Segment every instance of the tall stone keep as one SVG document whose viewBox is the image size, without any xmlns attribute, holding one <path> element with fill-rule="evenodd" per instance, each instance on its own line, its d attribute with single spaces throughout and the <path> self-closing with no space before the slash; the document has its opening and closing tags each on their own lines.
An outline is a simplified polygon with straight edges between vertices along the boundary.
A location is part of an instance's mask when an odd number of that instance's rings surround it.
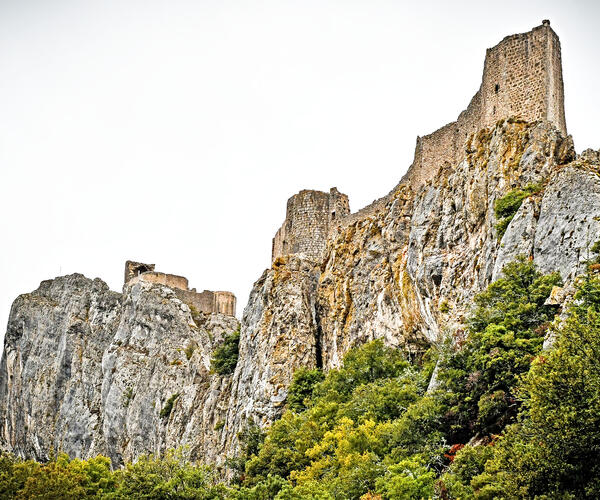
<svg viewBox="0 0 600 500">
<path fill-rule="evenodd" d="M 508 36 L 493 48 L 487 50 L 481 86 L 465 111 L 460 114 L 457 120 L 426 136 L 417 138 L 414 162 L 402 180 L 415 189 L 432 178 L 440 167 L 457 162 L 464 149 L 465 142 L 470 135 L 495 124 L 498 120 L 513 117 L 531 122 L 541 120 L 549 121 L 566 136 L 566 129 L 560 41 L 547 19 L 527 33 Z"/>
<path fill-rule="evenodd" d="M 291 254 L 301 254 L 310 259 L 318 261 L 323 258 L 329 231 L 340 221 L 350 213 L 348 197 L 333 187 L 329 193 L 312 190 L 303 190 L 288 199 L 285 220 L 273 239 L 272 248 L 272 261 L 278 257 Z"/>
</svg>

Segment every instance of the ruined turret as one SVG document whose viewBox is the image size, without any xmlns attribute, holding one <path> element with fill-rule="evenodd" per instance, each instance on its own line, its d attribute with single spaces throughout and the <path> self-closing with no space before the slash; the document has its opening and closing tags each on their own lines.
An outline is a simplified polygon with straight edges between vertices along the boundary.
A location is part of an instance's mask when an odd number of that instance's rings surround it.
<svg viewBox="0 0 600 500">
<path fill-rule="evenodd" d="M 318 261 L 322 259 L 330 229 L 340 220 L 350 213 L 348 197 L 333 187 L 329 193 L 312 190 L 303 190 L 288 199 L 285 221 L 273 239 L 272 248 L 272 260 L 285 255 L 300 254 L 312 260 Z"/>
</svg>

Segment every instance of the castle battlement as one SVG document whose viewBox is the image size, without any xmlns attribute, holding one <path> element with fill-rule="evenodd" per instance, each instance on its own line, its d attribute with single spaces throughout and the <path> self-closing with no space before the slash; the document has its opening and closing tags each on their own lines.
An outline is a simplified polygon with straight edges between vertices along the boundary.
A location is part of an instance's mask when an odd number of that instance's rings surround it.
<svg viewBox="0 0 600 500">
<path fill-rule="evenodd" d="M 125 266 L 125 276 L 124 281 L 125 285 L 130 285 L 140 281 L 144 282 L 164 285 L 172 289 L 180 300 L 199 311 L 207 314 L 218 313 L 231 316 L 235 316 L 236 304 L 236 298 L 233 293 L 226 291 L 213 291 L 205 290 L 199 293 L 195 288 L 189 289 L 188 279 L 182 276 L 165 273 L 155 271 L 155 265 L 131 261 L 126 261 Z"/>
</svg>

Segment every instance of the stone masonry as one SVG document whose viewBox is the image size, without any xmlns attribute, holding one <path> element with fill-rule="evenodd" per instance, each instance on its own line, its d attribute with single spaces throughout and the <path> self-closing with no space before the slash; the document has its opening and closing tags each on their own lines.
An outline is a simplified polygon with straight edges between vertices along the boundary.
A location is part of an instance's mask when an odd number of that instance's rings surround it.
<svg viewBox="0 0 600 500">
<path fill-rule="evenodd" d="M 278 257 L 291 254 L 302 254 L 309 259 L 318 261 L 322 259 L 330 229 L 350 213 L 349 202 L 347 195 L 340 193 L 334 186 L 329 193 L 311 190 L 302 190 L 288 200 L 285 221 L 273 239 L 272 250 L 272 261 Z"/>
<path fill-rule="evenodd" d="M 416 191 L 435 176 L 439 170 L 459 163 L 469 137 L 484 128 L 492 127 L 502 119 L 514 118 L 532 122 L 543 120 L 551 123 L 566 137 L 566 130 L 560 40 L 545 19 L 541 25 L 526 33 L 508 36 L 493 48 L 487 50 L 481 86 L 466 109 L 459 116 L 457 120 L 424 137 L 417 137 L 417 141 L 413 163 L 398 185 L 387 195 L 354 213 L 350 214 L 347 196 L 332 188 L 329 194 L 317 191 L 304 190 L 288 199 L 286 220 L 273 239 L 272 260 L 279 256 L 302 253 L 314 260 L 322 260 L 327 238 L 332 231 L 372 216 L 385 207 L 401 186 Z"/>
<path fill-rule="evenodd" d="M 233 293 L 226 291 L 213 291 L 205 290 L 202 292 L 198 293 L 195 288 L 189 289 L 187 278 L 180 276 L 155 271 L 155 265 L 142 263 L 131 261 L 126 261 L 125 268 L 125 285 L 132 284 L 141 281 L 163 285 L 172 289 L 180 300 L 199 311 L 207 314 L 218 313 L 230 316 L 235 316 L 236 306 L 236 298 Z"/>
<path fill-rule="evenodd" d="M 481 86 L 465 111 L 460 114 L 456 122 L 448 124 L 429 135 L 417 138 L 414 161 L 402 181 L 415 189 L 432 178 L 440 168 L 457 161 L 469 136 L 484 128 L 493 126 L 498 120 L 513 117 L 532 122 L 543 120 L 549 121 L 566 136 L 566 130 L 560 40 L 545 19 L 541 25 L 526 33 L 508 36 L 493 48 L 487 50 Z"/>
</svg>

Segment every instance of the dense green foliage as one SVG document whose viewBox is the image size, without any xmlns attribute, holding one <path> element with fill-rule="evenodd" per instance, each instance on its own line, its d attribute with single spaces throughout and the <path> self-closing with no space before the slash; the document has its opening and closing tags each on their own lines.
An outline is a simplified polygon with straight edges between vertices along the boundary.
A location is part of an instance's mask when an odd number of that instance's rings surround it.
<svg viewBox="0 0 600 500">
<path fill-rule="evenodd" d="M 510 191 L 505 195 L 494 202 L 494 211 L 498 222 L 496 226 L 498 233 L 498 238 L 501 239 L 511 221 L 520 207 L 524 199 L 540 191 L 543 188 L 537 184 L 529 184 L 522 188 L 517 188 Z"/>
<path fill-rule="evenodd" d="M 147 456 L 112 473 L 104 456 L 86 461 L 69 460 L 64 454 L 44 465 L 17 460 L 9 455 L 0 455 L 0 498 L 220 498 L 258 500 L 417 499 L 561 499 L 600 498 L 600 280 L 591 265 L 589 274 L 580 280 L 576 299 L 566 319 L 552 321 L 556 311 L 544 304 L 553 286 L 560 282 L 557 274 L 541 275 L 529 260 L 519 259 L 504 268 L 503 277 L 478 296 L 463 339 L 420 357 L 417 362 L 407 360 L 400 351 L 374 341 L 348 352 L 341 367 L 324 374 L 317 370 L 298 370 L 290 387 L 287 412 L 265 434 L 251 419 L 239 437 L 243 444 L 240 456 L 227 463 L 235 478 L 231 485 L 219 484 L 210 468 L 187 462 L 180 453 L 170 453 L 161 459 Z M 547 332 L 556 339 L 553 347 L 542 352 L 542 342 Z M 430 382 L 437 362 L 435 384 Z"/>
<path fill-rule="evenodd" d="M 240 331 L 238 330 L 225 337 L 222 344 L 214 350 L 211 365 L 212 371 L 220 375 L 229 375 L 233 373 L 237 364 L 239 353 L 239 347 Z"/>
<path fill-rule="evenodd" d="M 582 282 L 576 298 L 580 301 L 572 308 L 570 316 L 555 329 L 556 340 L 553 348 L 537 356 L 530 369 L 523 379 L 521 393 L 524 403 L 518 422 L 507 428 L 494 447 L 467 447 L 460 452 L 445 477 L 453 498 L 561 498 L 565 499 L 600 498 L 600 279 L 589 274 Z M 474 462 L 471 473 L 464 473 L 464 464 Z M 479 459 L 469 458 L 478 453 Z"/>
<path fill-rule="evenodd" d="M 503 268 L 503 276 L 475 298 L 476 309 L 470 319 L 470 335 L 461 350 L 442 357 L 439 376 L 441 387 L 446 394 L 443 398 L 449 409 L 445 416 L 445 421 L 449 440 L 453 442 L 465 442 L 476 433 L 488 434 L 498 432 L 517 415 L 519 405 L 515 392 L 520 376 L 528 370 L 533 357 L 540 351 L 548 323 L 554 315 L 553 307 L 543 305 L 553 287 L 561 282 L 558 274 L 543 275 L 536 270 L 534 264 L 522 257 Z"/>
<path fill-rule="evenodd" d="M 299 368 L 294 374 L 292 381 L 288 390 L 287 404 L 289 409 L 297 412 L 306 409 L 313 395 L 316 384 L 320 382 L 324 379 L 324 375 L 322 371 L 318 369 L 313 369 Z"/>
<path fill-rule="evenodd" d="M 24 461 L 5 453 L 0 455 L 0 498 L 39 499 L 58 499 L 71 500 L 88 498 L 93 499 L 191 499 L 214 500 L 225 498 L 234 492 L 218 482 L 215 475 L 209 468 L 191 463 L 185 460 L 181 452 L 168 452 L 165 457 L 143 456 L 134 464 L 127 464 L 123 469 L 111 471 L 109 458 L 100 456 L 87 460 L 70 460 L 67 455 L 61 454 L 44 465 L 30 460 Z"/>
<path fill-rule="evenodd" d="M 64 454 L 59 455 L 43 465 L 31 460 L 25 461 L 19 460 L 9 454 L 1 453 L 0 458 L 0 498 L 57 499 L 101 498 L 107 494 L 116 492 L 117 486 L 115 475 L 110 471 L 110 460 L 105 457 L 99 456 L 86 461 L 78 460 L 71 460 Z"/>
<path fill-rule="evenodd" d="M 539 354 L 548 324 L 556 311 L 544 304 L 553 286 L 561 282 L 558 274 L 542 275 L 529 260 L 522 258 L 504 268 L 502 277 L 476 298 L 466 337 L 461 346 L 446 346 L 440 354 L 437 391 L 425 391 L 433 370 L 427 356 L 418 364 L 408 362 L 399 351 L 387 348 L 378 340 L 348 353 L 341 369 L 331 370 L 320 383 L 314 371 L 302 370 L 295 376 L 290 393 L 292 402 L 283 417 L 272 426 L 257 454 L 246 461 L 243 485 L 249 490 L 275 478 L 288 481 L 276 498 L 359 498 L 368 493 L 386 498 L 428 498 L 443 494 L 439 479 L 454 458 L 453 444 L 464 443 L 477 436 L 482 438 L 501 431 L 508 424 L 515 421 L 520 406 L 517 388 L 522 375 L 527 373 L 534 357 Z M 470 454 L 471 447 L 458 453 L 456 470 L 462 462 L 461 477 L 445 472 L 449 483 L 456 492 L 469 480 L 483 472 L 483 459 L 489 457 L 488 447 L 483 446 Z"/>
</svg>

